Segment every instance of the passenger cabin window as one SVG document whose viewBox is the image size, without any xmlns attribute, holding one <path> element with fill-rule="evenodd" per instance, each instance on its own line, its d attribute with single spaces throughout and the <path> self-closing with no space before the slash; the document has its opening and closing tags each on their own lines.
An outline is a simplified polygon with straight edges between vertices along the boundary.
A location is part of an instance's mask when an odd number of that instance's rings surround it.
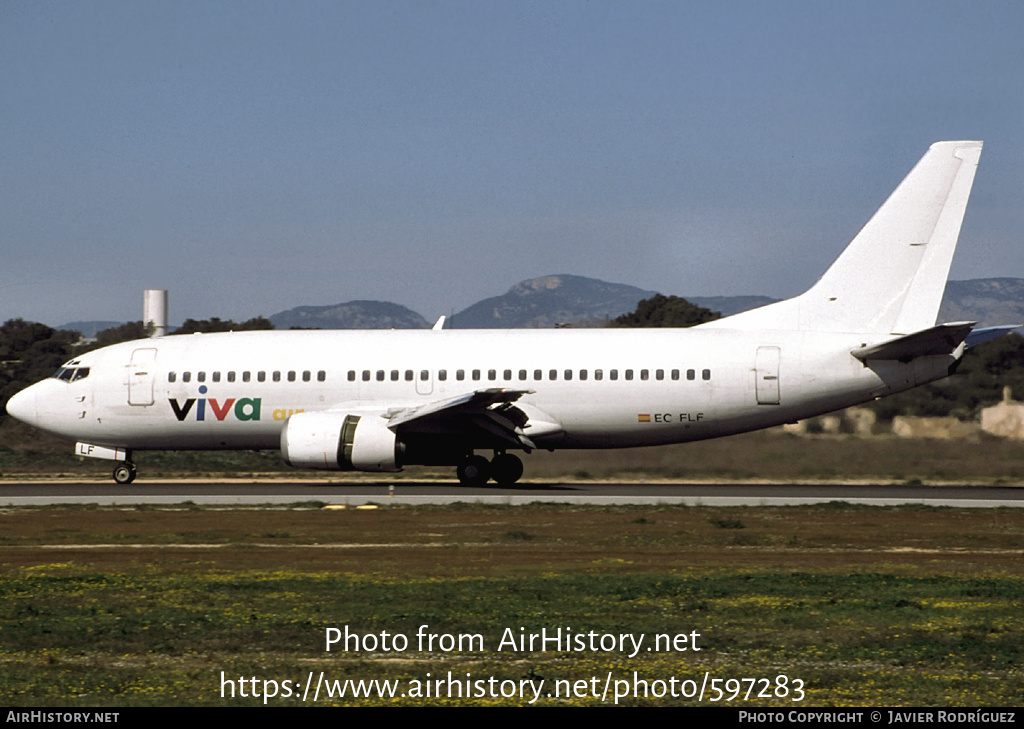
<svg viewBox="0 0 1024 729">
<path fill-rule="evenodd" d="M 441 381 L 446 381 L 447 377 L 447 371 L 444 369 L 442 369 L 438 371 L 438 380 Z"/>
<path fill-rule="evenodd" d="M 465 378 L 465 371 L 461 369 L 460 369 L 456 371 L 456 380 L 459 381 L 463 381 Z"/>
<path fill-rule="evenodd" d="M 326 371 L 322 370 L 320 370 L 317 374 L 317 380 L 320 382 L 324 382 L 326 379 Z"/>
<path fill-rule="evenodd" d="M 399 370 L 392 370 L 390 374 L 390 379 L 393 381 L 398 381 L 400 377 L 400 373 Z"/>
<path fill-rule="evenodd" d="M 266 378 L 266 372 L 264 371 L 258 371 L 257 376 L 258 383 L 259 382 L 265 382 Z"/>
<path fill-rule="evenodd" d="M 708 369 L 704 369 L 702 372 L 702 379 L 706 381 L 710 380 L 711 378 L 711 371 Z"/>
<path fill-rule="evenodd" d="M 302 376 L 303 383 L 304 382 L 310 382 L 311 380 L 311 371 L 306 370 L 308 371 L 303 371 Z"/>
<path fill-rule="evenodd" d="M 206 374 L 205 371 L 201 371 L 197 373 L 197 381 L 200 382 L 205 382 L 206 378 Z"/>
<path fill-rule="evenodd" d="M 280 382 L 281 380 L 281 372 L 279 371 L 274 371 L 272 374 L 272 378 L 273 382 Z"/>
<path fill-rule="evenodd" d="M 232 383 L 236 381 L 236 373 L 233 371 L 229 371 L 227 374 L 227 382 Z"/>
<path fill-rule="evenodd" d="M 172 383 L 176 382 L 176 373 L 174 372 L 169 372 L 168 375 L 168 382 Z"/>
<path fill-rule="evenodd" d="M 190 382 L 191 380 L 191 372 L 187 371 L 183 373 L 182 377 L 182 381 L 186 383 Z"/>
<path fill-rule="evenodd" d="M 691 381 L 695 379 L 695 370 L 691 369 L 688 369 L 686 375 L 687 380 Z"/>
</svg>

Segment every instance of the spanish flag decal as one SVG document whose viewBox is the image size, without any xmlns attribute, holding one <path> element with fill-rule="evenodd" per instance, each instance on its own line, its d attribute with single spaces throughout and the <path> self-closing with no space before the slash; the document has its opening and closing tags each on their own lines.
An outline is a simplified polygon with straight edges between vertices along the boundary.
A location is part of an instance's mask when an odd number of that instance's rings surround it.
<svg viewBox="0 0 1024 729">
<path fill-rule="evenodd" d="M 646 422 L 650 422 L 651 418 L 652 417 L 648 414 L 638 414 L 638 422 L 644 423 Z"/>
</svg>

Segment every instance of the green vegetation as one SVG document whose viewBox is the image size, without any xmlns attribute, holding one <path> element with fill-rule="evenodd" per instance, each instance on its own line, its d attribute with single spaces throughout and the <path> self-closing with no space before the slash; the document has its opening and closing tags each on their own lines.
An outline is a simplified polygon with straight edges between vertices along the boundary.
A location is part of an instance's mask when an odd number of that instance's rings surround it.
<svg viewBox="0 0 1024 729">
<path fill-rule="evenodd" d="M 0 518 L 0 692 L 8 706 L 241 705 L 262 700 L 220 697 L 221 675 L 302 682 L 311 671 L 332 680 L 399 679 L 403 688 L 430 675 L 556 681 L 631 679 L 634 671 L 645 680 L 764 677 L 803 681 L 807 698 L 755 697 L 732 706 L 946 706 L 1017 705 L 1023 692 L 1024 633 L 1018 616 L 1024 596 L 1024 512 L 990 509 L 879 508 L 838 504 L 803 507 L 765 508 L 527 506 L 516 508 L 469 505 L 330 511 L 301 506 L 261 510 L 194 507 L 5 509 Z M 542 650 L 500 645 L 507 628 L 516 634 L 558 629 L 645 637 L 699 633 L 695 650 Z M 326 629 L 347 627 L 359 636 L 404 635 L 411 643 L 401 651 L 370 647 L 325 652 Z M 416 704 L 525 704 L 520 699 L 321 698 L 319 705 Z M 458 649 L 420 649 L 414 639 L 421 626 L 436 634 L 481 636 L 481 642 Z M 695 698 L 625 698 L 624 704 L 697 704 Z M 539 705 L 601 704 L 599 697 L 544 698 Z M 269 701 L 274 705 L 300 705 L 294 697 Z"/>
<path fill-rule="evenodd" d="M 689 327 L 720 318 L 721 314 L 696 305 L 681 297 L 658 294 L 648 299 L 641 300 L 634 312 L 621 315 L 610 322 L 609 326 L 618 327 Z"/>
<path fill-rule="evenodd" d="M 141 321 L 129 322 L 120 326 L 108 328 L 97 333 L 95 343 L 91 345 L 83 345 L 79 352 L 104 347 L 123 342 L 150 337 L 152 333 L 148 327 Z"/>
<path fill-rule="evenodd" d="M 172 334 L 188 334 L 200 332 L 218 332 L 239 331 L 270 330 L 274 329 L 274 324 L 264 317 L 256 317 L 237 324 L 234 320 L 224 320 L 214 317 L 208 320 L 200 320 L 186 319 L 182 326 L 175 330 Z"/>
</svg>

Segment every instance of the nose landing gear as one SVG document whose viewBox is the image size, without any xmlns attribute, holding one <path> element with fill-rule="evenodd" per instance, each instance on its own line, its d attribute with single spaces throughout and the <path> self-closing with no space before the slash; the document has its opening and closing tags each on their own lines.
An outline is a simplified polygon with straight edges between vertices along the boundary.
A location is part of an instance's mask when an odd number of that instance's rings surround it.
<svg viewBox="0 0 1024 729">
<path fill-rule="evenodd" d="M 113 478 L 118 484 L 127 485 L 134 481 L 137 475 L 137 469 L 135 464 L 130 461 L 126 461 L 117 465 L 113 471 Z"/>
</svg>

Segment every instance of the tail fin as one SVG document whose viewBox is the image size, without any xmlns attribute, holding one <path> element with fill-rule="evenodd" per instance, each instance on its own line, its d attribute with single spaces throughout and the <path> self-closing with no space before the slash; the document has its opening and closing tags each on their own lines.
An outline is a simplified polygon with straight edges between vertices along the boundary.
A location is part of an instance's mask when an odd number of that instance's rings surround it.
<svg viewBox="0 0 1024 729">
<path fill-rule="evenodd" d="M 981 141 L 946 141 L 935 143 L 816 284 L 801 296 L 703 325 L 710 328 L 770 329 L 907 334 L 934 326 L 982 147 Z"/>
</svg>

